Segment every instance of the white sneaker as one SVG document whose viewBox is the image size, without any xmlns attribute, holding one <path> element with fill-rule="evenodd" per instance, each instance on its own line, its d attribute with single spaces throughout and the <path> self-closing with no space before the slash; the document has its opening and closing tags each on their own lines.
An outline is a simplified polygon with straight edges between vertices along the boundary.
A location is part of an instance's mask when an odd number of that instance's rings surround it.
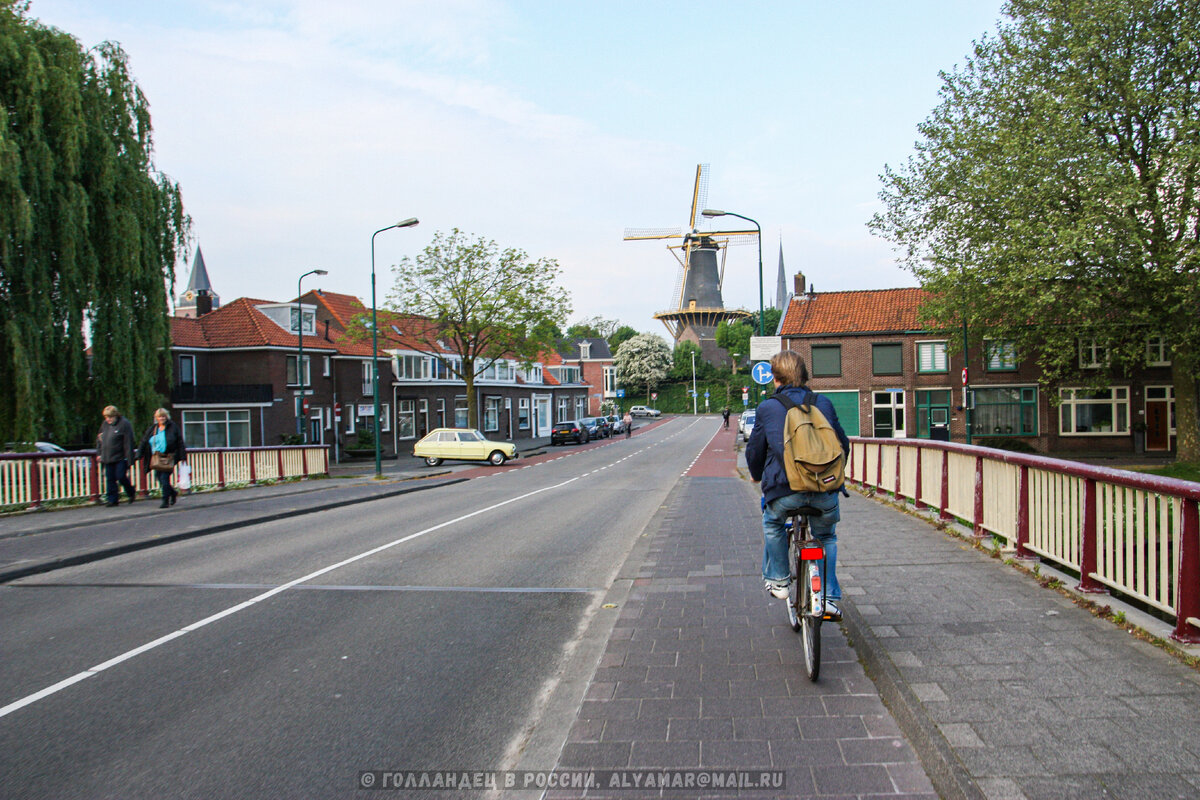
<svg viewBox="0 0 1200 800">
<path fill-rule="evenodd" d="M 787 599 L 789 595 L 789 580 L 764 580 L 764 589 L 777 599 Z"/>
</svg>

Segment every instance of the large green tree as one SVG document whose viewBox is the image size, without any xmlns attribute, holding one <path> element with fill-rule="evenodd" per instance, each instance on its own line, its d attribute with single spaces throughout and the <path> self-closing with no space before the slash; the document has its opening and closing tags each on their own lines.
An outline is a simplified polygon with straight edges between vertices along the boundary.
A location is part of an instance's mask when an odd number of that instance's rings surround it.
<svg viewBox="0 0 1200 800">
<path fill-rule="evenodd" d="M 0 440 L 25 440 L 48 436 L 71 442 L 99 421 L 99 407 L 112 402 L 133 418 L 146 418 L 161 401 L 154 386 L 169 365 L 168 288 L 174 280 L 174 263 L 184 247 L 188 227 L 177 186 L 157 171 L 153 162 L 149 105 L 129 73 L 127 57 L 115 43 L 84 50 L 72 36 L 29 19 L 25 3 L 0 0 L 0 327 Z M 89 338 L 92 347 L 90 369 L 86 351 Z"/>
<path fill-rule="evenodd" d="M 1046 382 L 1113 380 L 1146 363 L 1149 338 L 1163 337 L 1169 348 L 1177 410 L 1178 453 L 1181 460 L 1200 461 L 1196 398 L 1200 343 L 1200 4 L 1189 0 L 1010 0 L 996 34 L 982 39 L 964 65 L 942 76 L 941 102 L 920 127 L 921 137 L 907 163 L 883 175 L 885 211 L 873 218 L 872 228 L 897 244 L 905 264 L 934 296 L 924 310 L 934 325 L 959 332 L 966 323 L 972 340 L 1015 341 L 1018 356 L 1035 355 Z M 1108 351 L 1108 374 L 1080 372 L 1079 340 Z"/>
<path fill-rule="evenodd" d="M 562 325 L 571 308 L 564 291 L 556 284 L 561 269 L 554 259 L 545 258 L 532 260 L 521 249 L 502 249 L 493 241 L 471 237 L 454 228 L 449 234 L 436 233 L 432 241 L 416 258 L 405 258 L 395 269 L 395 284 L 387 299 L 391 311 L 421 317 L 426 324 L 415 325 L 404 333 L 421 346 L 422 352 L 439 357 L 444 356 L 443 345 L 461 359 L 460 364 L 447 364 L 466 384 L 469 420 L 479 420 L 474 386 L 476 378 L 498 359 L 514 359 L 528 364 L 555 347 L 554 332 Z"/>
<path fill-rule="evenodd" d="M 665 380 L 673 364 L 672 351 L 666 342 L 659 336 L 651 334 L 639 334 L 621 344 L 614 356 L 614 363 L 620 383 L 646 387 L 646 403 L 650 401 L 650 391 Z"/>
</svg>

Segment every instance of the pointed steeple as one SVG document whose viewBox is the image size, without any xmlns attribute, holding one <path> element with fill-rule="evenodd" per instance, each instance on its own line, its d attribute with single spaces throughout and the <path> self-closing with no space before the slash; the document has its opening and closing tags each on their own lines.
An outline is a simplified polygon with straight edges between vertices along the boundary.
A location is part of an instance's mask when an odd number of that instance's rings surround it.
<svg viewBox="0 0 1200 800">
<path fill-rule="evenodd" d="M 198 245 L 191 273 L 186 289 L 179 297 L 176 306 L 175 316 L 195 318 L 220 306 L 219 296 L 213 291 L 201 250 Z"/>
<path fill-rule="evenodd" d="M 778 269 L 778 273 L 775 305 L 778 310 L 785 310 L 787 303 L 787 294 L 786 274 L 784 264 L 784 259 L 782 249 L 782 242 L 780 238 L 779 250 Z"/>
</svg>

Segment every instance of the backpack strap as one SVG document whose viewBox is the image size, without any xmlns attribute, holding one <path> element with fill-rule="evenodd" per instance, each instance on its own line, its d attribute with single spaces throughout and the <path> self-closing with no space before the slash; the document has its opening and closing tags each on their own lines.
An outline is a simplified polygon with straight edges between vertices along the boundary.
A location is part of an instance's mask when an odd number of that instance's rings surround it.
<svg viewBox="0 0 1200 800">
<path fill-rule="evenodd" d="M 776 399 L 778 401 L 784 406 L 785 412 L 799 405 L 781 391 L 780 391 L 772 395 L 772 399 Z M 811 402 L 805 402 L 800 405 L 808 406 L 811 405 Z M 810 394 L 813 394 L 811 390 L 803 389 Z"/>
</svg>

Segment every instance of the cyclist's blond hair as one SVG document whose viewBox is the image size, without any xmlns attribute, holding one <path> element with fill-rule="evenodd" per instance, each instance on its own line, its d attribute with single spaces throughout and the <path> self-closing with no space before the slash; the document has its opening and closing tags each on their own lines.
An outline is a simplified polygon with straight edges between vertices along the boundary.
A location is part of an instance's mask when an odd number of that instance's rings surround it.
<svg viewBox="0 0 1200 800">
<path fill-rule="evenodd" d="M 806 365 L 802 357 L 796 352 L 789 350 L 783 350 L 770 359 L 770 365 L 773 377 L 779 380 L 782 386 L 803 386 L 807 384 L 808 378 L 808 373 Z"/>
</svg>

